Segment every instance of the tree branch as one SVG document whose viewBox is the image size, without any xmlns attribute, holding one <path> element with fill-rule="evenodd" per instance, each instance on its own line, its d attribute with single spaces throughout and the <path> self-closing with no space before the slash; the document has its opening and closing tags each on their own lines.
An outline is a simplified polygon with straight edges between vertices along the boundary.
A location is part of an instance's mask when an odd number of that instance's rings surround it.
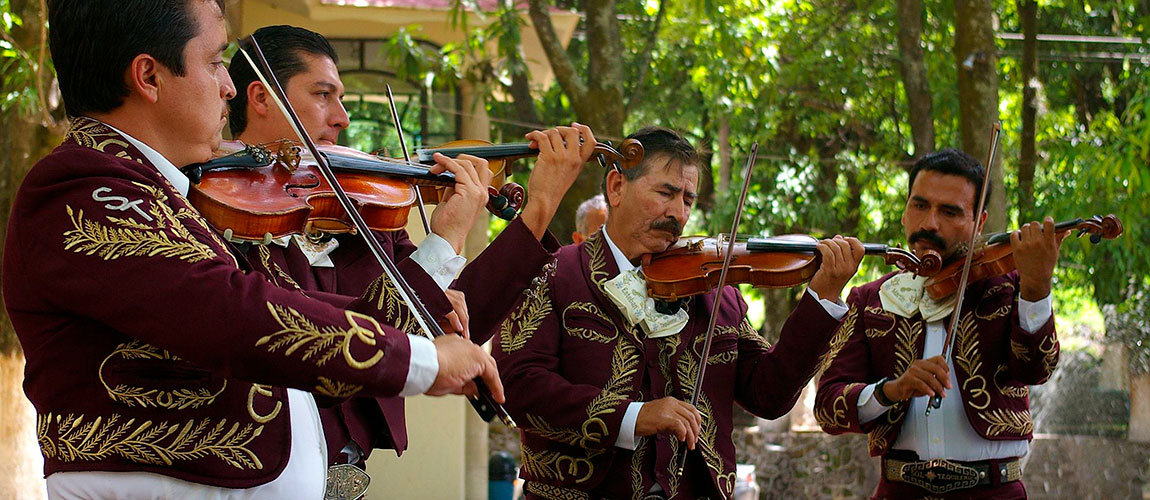
<svg viewBox="0 0 1150 500">
<path fill-rule="evenodd" d="M 548 12 L 546 3 L 542 0 L 528 0 L 530 18 L 557 80 L 572 103 L 577 108 L 581 107 L 587 96 L 587 89 L 586 85 L 579 76 L 572 62 L 569 58 L 556 33 Z"/>
<path fill-rule="evenodd" d="M 648 75 L 651 57 L 656 40 L 662 21 L 665 16 L 666 0 L 660 0 L 658 9 L 653 26 L 647 38 L 647 44 L 637 63 L 640 71 L 634 89 L 624 108 L 624 113 L 627 114 L 632 108 L 632 106 L 640 102 L 640 96 L 644 85 Z"/>
</svg>

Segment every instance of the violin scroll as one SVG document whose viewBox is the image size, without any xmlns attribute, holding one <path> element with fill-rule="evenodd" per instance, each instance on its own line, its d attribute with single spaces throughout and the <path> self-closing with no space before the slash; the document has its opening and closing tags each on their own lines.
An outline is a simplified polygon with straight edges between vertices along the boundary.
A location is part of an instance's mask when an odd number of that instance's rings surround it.
<svg viewBox="0 0 1150 500">
<path fill-rule="evenodd" d="M 1120 220 L 1114 214 L 1110 214 L 1104 217 L 1096 215 L 1090 218 L 1083 220 L 1079 226 L 1077 236 L 1080 237 L 1085 234 L 1089 233 L 1091 243 L 1097 244 L 1103 239 L 1114 239 L 1123 233 L 1124 229 Z"/>
</svg>

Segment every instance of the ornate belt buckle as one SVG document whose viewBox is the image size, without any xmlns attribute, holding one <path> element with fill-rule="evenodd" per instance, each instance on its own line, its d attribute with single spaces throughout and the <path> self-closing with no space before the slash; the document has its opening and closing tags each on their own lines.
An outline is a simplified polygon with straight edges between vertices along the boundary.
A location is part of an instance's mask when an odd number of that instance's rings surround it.
<svg viewBox="0 0 1150 500">
<path fill-rule="evenodd" d="M 355 500 L 360 498 L 366 491 L 370 482 L 370 477 L 365 471 L 351 464 L 342 464 L 329 467 L 327 473 L 324 500 Z"/>
<path fill-rule="evenodd" d="M 923 462 L 916 462 L 904 464 L 901 469 L 900 474 L 903 481 L 927 490 L 936 494 L 941 494 L 956 490 L 977 486 L 979 481 L 979 475 L 976 469 L 958 464 L 944 459 L 935 459 Z"/>
</svg>

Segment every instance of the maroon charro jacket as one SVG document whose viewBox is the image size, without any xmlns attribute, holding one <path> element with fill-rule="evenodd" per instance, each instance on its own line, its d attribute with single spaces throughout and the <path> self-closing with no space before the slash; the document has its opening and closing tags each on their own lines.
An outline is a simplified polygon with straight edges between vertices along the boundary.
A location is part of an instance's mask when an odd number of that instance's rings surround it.
<svg viewBox="0 0 1150 500">
<path fill-rule="evenodd" d="M 579 245 L 564 246 L 498 330 L 493 350 L 507 394 L 507 408 L 523 429 L 521 476 L 528 481 L 529 498 L 639 498 L 657 482 L 672 498 L 731 498 L 735 482 L 735 452 L 732 440 L 732 405 L 736 403 L 765 418 L 777 418 L 790 410 L 827 352 L 838 323 L 811 297 L 805 296 L 784 328 L 780 343 L 772 349 L 745 320 L 746 306 L 735 288 L 726 288 L 698 409 L 703 415 L 704 428 L 696 451 L 691 451 L 683 478 L 675 477 L 673 459 L 681 443 L 667 435 L 638 438 L 635 452 L 615 447 L 624 413 L 630 402 L 655 400 L 670 395 L 686 401 L 698 369 L 714 292 L 687 302 L 691 320 L 681 333 L 653 340 L 638 330 L 628 328 L 615 305 L 603 292 L 602 284 L 619 273 L 601 231 Z"/>
<path fill-rule="evenodd" d="M 1059 351 L 1053 316 L 1033 335 L 1021 329 L 1017 311 L 1018 274 L 1013 272 L 973 283 L 968 287 L 962 307 L 962 319 L 956 331 L 951 351 L 959 387 L 957 393 L 962 399 L 967 419 L 979 435 L 989 440 L 1032 439 L 1033 422 L 1029 409 L 1029 385 L 1041 384 L 1050 377 L 1057 364 Z M 899 377 L 914 360 L 921 359 L 925 341 L 925 323 L 919 315 L 908 319 L 884 310 L 878 293 L 881 284 L 892 277 L 894 273 L 853 290 L 848 298 L 849 310 L 842 327 L 850 330 L 849 339 L 820 378 L 816 399 L 815 416 L 821 427 L 828 433 L 864 432 L 868 434 L 868 447 L 872 457 L 886 454 L 898 435 L 909 404 L 899 402 L 884 414 L 864 425 L 859 422 L 857 401 L 862 388 L 886 376 Z"/>
<path fill-rule="evenodd" d="M 466 267 L 452 287 L 463 292 L 467 301 L 473 342 L 484 343 L 518 296 L 559 246 L 549 232 L 542 245 L 521 221 L 516 218 L 480 256 Z M 341 234 L 338 247 L 329 255 L 335 267 L 313 267 L 294 243 L 286 248 L 274 245 L 248 245 L 247 254 L 252 264 L 275 283 L 311 292 L 318 291 L 348 296 L 349 301 L 364 291 L 383 271 L 361 237 Z M 341 460 L 340 452 L 349 440 L 354 440 L 367 458 L 373 448 L 394 449 L 399 455 L 408 447 L 403 397 L 355 397 L 328 408 L 320 407 L 330 464 Z M 453 310 L 443 292 L 419 264 L 409 258 L 416 249 L 405 230 L 375 233 L 384 249 L 434 317 L 440 318 Z M 412 325 L 407 316 L 388 318 L 392 324 Z M 501 283 L 500 288 L 492 287 L 491 283 Z"/>
<path fill-rule="evenodd" d="M 407 335 L 381 321 L 383 310 L 394 305 L 376 280 L 359 299 L 318 300 L 268 282 L 262 275 L 246 272 L 216 233 L 135 147 L 103 124 L 84 118 L 74 120 L 63 144 L 35 165 L 21 186 L 12 209 L 4 255 L 3 289 L 5 304 L 27 358 L 25 392 L 36 408 L 38 441 L 45 460 L 45 471 L 146 471 L 215 486 L 243 489 L 275 479 L 287 462 L 290 439 L 286 386 L 334 398 L 398 395 L 406 381 L 410 352 Z"/>
</svg>

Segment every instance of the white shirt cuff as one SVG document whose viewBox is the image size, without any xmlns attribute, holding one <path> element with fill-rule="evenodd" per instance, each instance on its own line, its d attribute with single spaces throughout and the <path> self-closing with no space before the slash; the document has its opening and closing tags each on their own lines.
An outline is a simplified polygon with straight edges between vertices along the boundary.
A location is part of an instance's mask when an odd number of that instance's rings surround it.
<svg viewBox="0 0 1150 500">
<path fill-rule="evenodd" d="M 1052 315 L 1052 305 L 1051 296 L 1049 295 L 1035 302 L 1031 302 L 1019 297 L 1018 313 L 1019 312 L 1020 325 L 1025 332 L 1032 334 L 1042 327 L 1049 319 Z"/>
<path fill-rule="evenodd" d="M 436 347 L 432 341 L 424 337 L 409 334 L 410 353 L 409 368 L 405 384 L 399 396 L 404 397 L 413 396 L 425 393 L 431 388 L 435 381 L 439 367 Z"/>
<path fill-rule="evenodd" d="M 808 287 L 807 291 L 812 297 L 816 299 L 826 312 L 836 320 L 841 321 L 848 311 L 848 307 L 838 298 L 834 301 L 820 298 L 818 294 L 812 289 Z"/>
<path fill-rule="evenodd" d="M 877 418 L 886 412 L 889 408 L 882 405 L 874 396 L 874 392 L 877 387 L 877 383 L 864 387 L 859 396 L 857 404 L 858 408 L 858 416 L 860 423 L 865 423 Z"/>
<path fill-rule="evenodd" d="M 416 251 L 409 257 L 419 264 L 443 290 L 446 290 L 457 274 L 466 264 L 466 259 L 456 253 L 450 243 L 436 233 L 431 233 L 420 243 Z"/>
<path fill-rule="evenodd" d="M 635 432 L 638 414 L 644 402 L 631 402 L 628 406 L 621 423 L 620 433 L 615 443 L 616 447 L 634 451 L 637 445 L 635 437 Z"/>
</svg>

